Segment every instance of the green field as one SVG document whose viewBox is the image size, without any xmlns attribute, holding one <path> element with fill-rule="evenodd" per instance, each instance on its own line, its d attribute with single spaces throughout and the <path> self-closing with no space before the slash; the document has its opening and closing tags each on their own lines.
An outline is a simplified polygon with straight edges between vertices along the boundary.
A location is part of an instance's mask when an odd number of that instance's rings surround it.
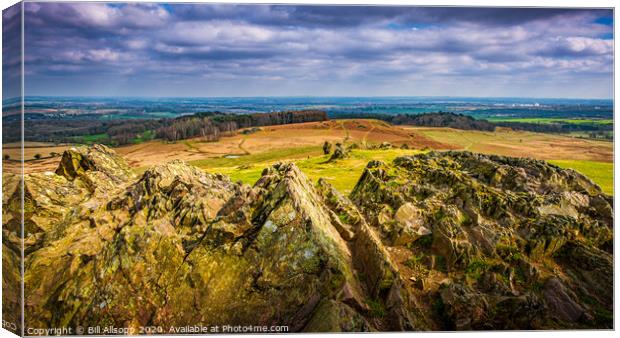
<svg viewBox="0 0 620 338">
<path fill-rule="evenodd" d="M 230 158 L 223 157 L 192 161 L 191 164 L 199 167 L 211 173 L 220 173 L 230 176 L 233 181 L 240 181 L 247 184 L 254 184 L 260 177 L 263 170 L 267 167 L 277 162 L 294 160 L 297 165 L 309 178 L 315 182 L 321 177 L 325 179 L 341 192 L 347 194 L 353 189 L 368 162 L 372 160 L 377 160 L 388 162 L 399 156 L 416 154 L 422 151 L 416 150 L 390 149 L 386 150 L 370 150 L 356 149 L 351 151 L 349 158 L 329 163 L 329 155 L 322 155 L 320 147 L 297 147 L 299 148 L 277 149 L 261 153 Z M 583 160 L 552 160 L 548 162 L 564 168 L 573 169 L 585 175 L 601 186 L 604 192 L 608 194 L 613 194 L 613 163 Z"/>
<path fill-rule="evenodd" d="M 416 154 L 421 152 L 414 150 L 393 149 L 385 150 L 366 150 L 358 149 L 352 150 L 349 158 L 334 162 L 328 163 L 329 155 L 322 155 L 321 147 L 298 147 L 300 148 L 280 149 L 252 155 L 242 156 L 235 158 L 217 158 L 194 161 L 190 163 L 213 173 L 221 173 L 230 176 L 232 180 L 254 185 L 265 168 L 279 161 L 288 160 L 295 160 L 296 165 L 315 183 L 321 177 L 325 179 L 341 192 L 347 194 L 353 189 L 368 162 L 372 160 L 377 160 L 388 162 L 399 156 Z"/>
<path fill-rule="evenodd" d="M 100 134 L 96 134 L 79 136 L 75 136 L 74 139 L 76 143 L 91 144 L 95 143 L 99 143 L 107 141 L 109 139 L 109 135 L 106 133 L 102 133 Z"/>
<path fill-rule="evenodd" d="M 613 176 L 613 163 L 582 160 L 551 160 L 549 162 L 563 168 L 570 168 L 586 176 L 599 185 L 605 193 L 613 195 L 614 188 L 613 183 L 614 183 Z"/>
<path fill-rule="evenodd" d="M 232 154 L 227 157 L 208 158 L 200 160 L 192 161 L 189 163 L 191 164 L 204 169 L 215 168 L 231 168 L 248 165 L 260 165 L 272 163 L 282 160 L 301 159 L 322 154 L 321 146 L 308 146 L 310 147 L 279 148 L 249 155 L 241 154 Z"/>
<path fill-rule="evenodd" d="M 515 122 L 524 123 L 547 124 L 579 124 L 600 125 L 613 124 L 613 119 L 577 119 L 555 118 L 520 118 L 498 117 L 491 117 L 486 120 L 493 122 Z"/>
<path fill-rule="evenodd" d="M 75 143 L 83 144 L 106 143 L 110 141 L 110 136 L 106 133 L 102 133 L 100 134 L 94 134 L 90 135 L 76 136 L 72 138 Z M 155 134 L 153 130 L 148 130 L 139 134 L 129 142 L 136 144 L 151 140 L 154 138 Z"/>
<path fill-rule="evenodd" d="M 140 143 L 151 140 L 154 138 L 155 134 L 155 132 L 151 130 L 147 130 L 142 133 L 137 135 L 132 141 L 132 143 Z"/>
</svg>

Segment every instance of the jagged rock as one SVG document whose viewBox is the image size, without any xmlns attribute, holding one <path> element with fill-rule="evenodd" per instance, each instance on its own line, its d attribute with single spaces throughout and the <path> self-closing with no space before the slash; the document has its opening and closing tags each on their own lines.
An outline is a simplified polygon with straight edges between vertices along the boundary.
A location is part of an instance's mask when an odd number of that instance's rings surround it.
<svg viewBox="0 0 620 338">
<path fill-rule="evenodd" d="M 377 330 L 610 328 L 613 324 L 613 211 L 610 198 L 584 176 L 539 161 L 459 152 L 431 153 L 398 158 L 389 164 L 371 160 L 349 198 L 321 179 L 314 186 L 295 164 L 279 163 L 265 169 L 254 187 L 234 183 L 223 175 L 207 173 L 177 160 L 149 168 L 138 178 L 110 148 L 95 146 L 74 148 L 64 153 L 56 173 L 24 175 L 26 326 L 39 327 L 113 325 L 117 327 L 207 325 L 288 325 L 292 331 L 372 331 Z M 19 279 L 21 177 L 3 174 L 3 266 L 6 285 Z M 18 288 L 4 288 L 3 299 L 10 309 L 20 309 Z"/>
<path fill-rule="evenodd" d="M 611 308 L 611 247 L 613 211 L 608 199 L 592 181 L 571 170 L 565 170 L 539 160 L 482 155 L 464 152 L 429 153 L 397 158 L 391 164 L 370 161 L 350 197 L 389 252 L 398 252 L 398 257 L 410 257 L 394 262 L 413 278 L 412 288 L 418 286 L 418 280 L 424 280 L 422 291 L 430 295 L 438 289 L 430 278 L 418 276 L 423 271 L 425 276 L 450 277 L 454 282 L 441 292 L 448 314 L 437 315 L 438 326 L 460 329 L 513 328 L 608 327 Z M 549 309 L 549 302 L 569 304 L 565 298 L 548 293 L 546 298 L 541 287 L 549 276 L 566 277 L 570 278 L 564 284 L 573 301 L 584 314 L 581 318 L 594 318 L 594 321 L 572 322 L 578 311 L 559 317 Z M 411 230 L 421 229 L 427 236 L 401 236 L 404 224 Z M 528 313 L 535 313 L 537 319 L 529 322 L 514 319 L 516 314 L 529 319 Z M 420 270 L 421 263 L 410 263 L 413 259 L 423 263 L 427 256 L 440 258 L 427 260 L 426 270 Z M 552 265 L 542 262 L 554 260 Z"/>
<path fill-rule="evenodd" d="M 227 177 L 205 173 L 180 161 L 173 161 L 147 170 L 134 184 L 128 182 L 109 199 L 78 213 L 67 214 L 61 219 L 49 219 L 52 233 L 62 231 L 62 235 L 47 238 L 40 248 L 27 256 L 27 324 L 42 327 L 83 323 L 109 323 L 119 326 L 137 327 L 143 325 L 184 325 L 191 322 L 244 324 L 281 323 L 297 331 L 303 329 L 320 302 L 337 302 L 346 284 L 348 297 L 360 299 L 361 287 L 352 274 L 351 253 L 331 221 L 330 212 L 307 178 L 292 164 L 279 164 L 269 169 L 252 189 L 232 183 Z M 113 172 L 98 158 L 81 167 L 71 182 L 59 175 L 49 176 L 70 187 L 90 171 Z M 347 305 L 337 303 L 358 324 L 342 323 L 342 330 L 364 328 L 365 318 Z M 93 148 L 80 153 L 71 152 L 71 158 L 91 159 Z M 85 192 L 84 200 L 72 201 L 83 208 L 93 198 Z M 67 200 L 49 200 L 49 205 Z M 44 198 L 44 194 L 37 190 L 37 197 Z"/>
<path fill-rule="evenodd" d="M 220 210 L 241 187 L 231 182 L 229 178 L 221 175 L 214 175 L 205 173 L 194 167 L 190 166 L 179 160 L 175 160 L 146 170 L 140 179 L 136 183 L 129 186 L 121 198 L 112 199 L 108 204 L 108 210 L 124 209 L 132 214 L 136 214 L 143 210 L 147 210 L 145 221 L 161 218 L 164 214 L 172 214 L 171 224 L 175 227 L 186 227 L 191 228 L 198 227 L 197 231 L 203 231 L 201 225 L 206 225 L 210 219 L 214 219 Z"/>
<path fill-rule="evenodd" d="M 530 293 L 529 294 L 511 297 L 500 297 L 493 306 L 494 310 L 493 317 L 490 321 L 489 325 L 484 326 L 500 329 L 519 330 L 528 330 L 537 328 L 543 326 L 542 320 L 546 311 L 544 303 L 537 295 Z"/>
<path fill-rule="evenodd" d="M 6 325 L 5 329 L 17 334 L 21 334 L 21 312 L 22 306 L 21 289 L 22 281 L 21 274 L 20 257 L 21 253 L 9 247 L 5 242 L 3 233 L 2 262 L 2 316 L 3 320 L 14 325 Z"/>
<path fill-rule="evenodd" d="M 355 234 L 364 221 L 363 217 L 356 207 L 352 203 L 325 180 L 321 178 L 318 180 L 316 188 L 318 193 L 323 197 L 324 202 L 331 210 L 332 219 L 334 224 L 338 226 L 338 230 L 346 241 L 354 239 Z"/>
<path fill-rule="evenodd" d="M 64 152 L 55 174 L 63 176 L 69 180 L 73 180 L 79 177 L 82 177 L 88 174 L 101 173 L 106 178 L 112 181 L 112 183 L 118 183 L 126 180 L 132 176 L 130 169 L 123 158 L 119 156 L 111 149 L 103 145 L 98 144 L 91 147 L 84 146 L 76 148 L 72 148 Z"/>
<path fill-rule="evenodd" d="M 556 254 L 555 260 L 563 269 L 566 275 L 571 278 L 563 284 L 567 289 L 580 297 L 572 299 L 586 310 L 586 319 L 593 318 L 597 327 L 612 328 L 610 320 L 613 309 L 613 304 L 610 299 L 613 299 L 613 274 L 609 272 L 613 270 L 613 257 L 607 252 L 582 242 L 574 241 L 570 241 L 564 245 L 560 251 Z"/>
<path fill-rule="evenodd" d="M 423 214 L 420 209 L 419 209 L 411 203 L 407 202 L 399 207 L 394 216 L 395 221 L 398 226 L 397 235 L 393 242 L 394 245 L 406 245 L 414 241 L 423 236 L 427 236 L 432 234 L 432 231 L 425 227 L 424 224 Z"/>
</svg>

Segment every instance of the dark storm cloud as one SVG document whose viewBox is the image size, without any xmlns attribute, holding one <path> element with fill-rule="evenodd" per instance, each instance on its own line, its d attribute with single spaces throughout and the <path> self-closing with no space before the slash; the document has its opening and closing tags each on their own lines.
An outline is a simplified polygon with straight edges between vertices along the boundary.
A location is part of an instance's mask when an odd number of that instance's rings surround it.
<svg viewBox="0 0 620 338">
<path fill-rule="evenodd" d="M 611 10 L 387 7 L 369 6 L 298 6 L 182 4 L 26 3 L 26 59 L 27 89 L 34 94 L 105 94 L 127 85 L 125 94 L 170 96 L 182 95 L 456 95 L 439 91 L 458 81 L 492 79 L 494 87 L 501 88 L 503 95 L 527 95 L 527 93 L 511 93 L 511 81 L 531 82 L 534 93 L 557 96 L 567 91 L 564 83 L 548 84 L 534 92 L 539 77 L 563 79 L 585 86 L 596 80 L 597 85 L 587 90 L 575 89 L 575 93 L 603 96 L 610 95 L 613 53 Z"/>
</svg>

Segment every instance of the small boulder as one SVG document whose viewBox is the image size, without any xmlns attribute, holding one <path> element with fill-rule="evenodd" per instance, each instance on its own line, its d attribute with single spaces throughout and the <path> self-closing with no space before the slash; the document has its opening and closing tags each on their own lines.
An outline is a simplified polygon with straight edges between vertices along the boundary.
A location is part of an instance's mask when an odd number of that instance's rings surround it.
<svg viewBox="0 0 620 338">
<path fill-rule="evenodd" d="M 131 170 L 123 158 L 117 155 L 115 151 L 106 146 L 97 144 L 91 147 L 83 146 L 66 150 L 63 154 L 55 173 L 64 177 L 72 181 L 78 177 L 82 177 L 88 172 L 100 172 L 108 179 L 117 183 L 125 181 L 132 176 Z"/>
<path fill-rule="evenodd" d="M 398 209 L 394 217 L 397 223 L 395 236 L 393 244 L 396 245 L 406 245 L 414 241 L 423 236 L 431 235 L 432 231 L 424 226 L 423 212 L 411 203 L 407 202 Z"/>
<path fill-rule="evenodd" d="M 329 162 L 331 162 L 337 160 L 346 158 L 349 156 L 348 152 L 343 146 L 341 143 L 336 143 L 335 149 L 332 155 L 329 160 Z"/>
<path fill-rule="evenodd" d="M 326 141 L 325 141 L 323 145 L 323 151 L 325 155 L 329 154 L 331 153 L 332 145 L 330 142 Z"/>
</svg>

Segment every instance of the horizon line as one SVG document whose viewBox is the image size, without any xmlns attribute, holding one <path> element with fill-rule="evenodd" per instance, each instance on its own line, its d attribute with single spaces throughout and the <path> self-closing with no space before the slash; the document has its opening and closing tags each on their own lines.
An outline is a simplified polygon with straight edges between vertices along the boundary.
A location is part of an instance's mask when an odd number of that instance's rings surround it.
<svg viewBox="0 0 620 338">
<path fill-rule="evenodd" d="M 232 98 L 245 98 L 249 99 L 254 98 L 454 98 L 501 99 L 546 99 L 569 100 L 605 100 L 614 101 L 613 97 L 609 98 L 593 97 L 539 97 L 517 96 L 461 96 L 439 95 L 391 95 L 369 96 L 327 95 L 328 96 L 318 95 L 262 95 L 254 96 L 161 96 L 139 95 L 24 95 L 23 99 L 36 97 L 53 98 L 123 98 L 130 99 L 134 98 L 151 99 L 209 99 Z M 1 100 L 2 102 L 17 99 L 21 99 L 23 96 L 16 96 Z"/>
</svg>

